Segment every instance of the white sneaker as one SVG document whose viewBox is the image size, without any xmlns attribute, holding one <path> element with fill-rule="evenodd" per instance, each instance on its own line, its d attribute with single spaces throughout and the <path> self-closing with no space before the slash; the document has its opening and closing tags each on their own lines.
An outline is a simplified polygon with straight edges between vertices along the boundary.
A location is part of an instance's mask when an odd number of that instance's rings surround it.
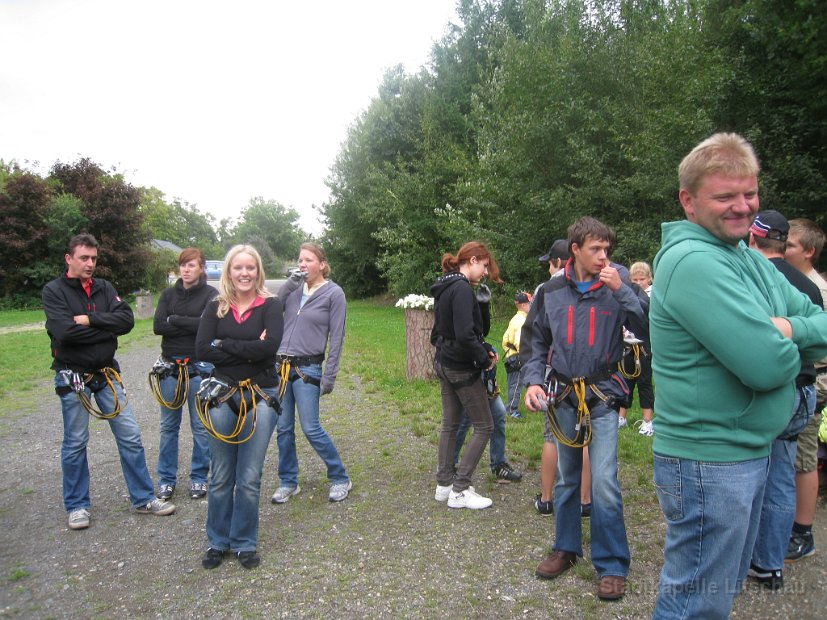
<svg viewBox="0 0 827 620">
<path fill-rule="evenodd" d="M 654 433 L 653 422 L 649 421 L 641 420 L 640 425 L 639 434 L 645 436 L 651 437 Z"/>
<path fill-rule="evenodd" d="M 452 491 L 452 485 L 443 486 L 437 485 L 435 493 L 435 500 L 439 502 L 444 502 L 448 500 L 450 492 Z"/>
<path fill-rule="evenodd" d="M 70 511 L 68 522 L 69 528 L 75 530 L 88 528 L 90 523 L 90 513 L 86 508 Z"/>
<path fill-rule="evenodd" d="M 300 491 L 300 485 L 295 487 L 279 486 L 271 498 L 271 503 L 277 504 L 286 503 L 292 495 L 297 495 Z"/>
<path fill-rule="evenodd" d="M 483 497 L 474 491 L 473 487 L 469 487 L 463 491 L 458 493 L 451 490 L 446 504 L 451 508 L 483 509 L 491 506 L 493 502 L 490 498 Z"/>
<path fill-rule="evenodd" d="M 155 498 L 145 505 L 136 507 L 134 511 L 140 514 L 150 514 L 158 516 L 165 516 L 174 514 L 176 510 L 176 506 L 170 502 Z"/>
<path fill-rule="evenodd" d="M 620 417 L 619 415 L 618 422 L 618 429 L 620 429 L 624 428 L 628 426 L 628 423 L 626 417 Z"/>
<path fill-rule="evenodd" d="M 347 498 L 349 493 L 353 486 L 352 481 L 348 480 L 348 482 L 332 484 L 329 493 L 329 502 L 340 502 Z"/>
</svg>

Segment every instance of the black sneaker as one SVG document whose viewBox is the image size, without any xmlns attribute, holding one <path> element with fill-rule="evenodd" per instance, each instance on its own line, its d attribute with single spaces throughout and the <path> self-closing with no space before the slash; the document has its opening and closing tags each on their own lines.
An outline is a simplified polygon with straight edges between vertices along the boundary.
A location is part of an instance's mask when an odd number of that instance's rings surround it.
<svg viewBox="0 0 827 620">
<path fill-rule="evenodd" d="M 170 499 L 173 495 L 175 490 L 175 485 L 165 484 L 160 484 L 156 496 L 157 498 L 165 501 Z"/>
<path fill-rule="evenodd" d="M 492 469 L 492 474 L 493 472 L 499 482 L 505 483 L 514 482 L 519 482 L 522 478 L 522 473 L 513 470 L 512 466 L 507 462 L 505 462 Z"/>
<path fill-rule="evenodd" d="M 246 569 L 252 569 L 258 567 L 260 564 L 260 556 L 254 551 L 244 551 L 236 553 L 240 564 Z"/>
<path fill-rule="evenodd" d="M 581 504 L 581 517 L 584 518 L 590 518 L 592 510 L 592 505 L 593 504 L 590 503 L 586 504 Z"/>
<path fill-rule="evenodd" d="M 761 585 L 773 591 L 780 590 L 783 586 L 783 576 L 781 570 L 766 570 L 751 564 L 747 575 L 752 578 Z"/>
<path fill-rule="evenodd" d="M 534 505 L 539 514 L 543 516 L 549 516 L 554 514 L 554 508 L 553 499 L 546 501 L 541 500 L 542 495 L 538 494 L 535 499 Z"/>
<path fill-rule="evenodd" d="M 207 483 L 203 482 L 192 482 L 190 496 L 193 499 L 200 499 L 206 496 L 207 492 Z"/>
<path fill-rule="evenodd" d="M 785 559 L 785 563 L 794 563 L 804 558 L 809 557 L 815 554 L 815 547 L 812 533 L 802 535 L 793 534 L 789 542 L 787 553 Z"/>
<path fill-rule="evenodd" d="M 202 559 L 202 567 L 206 569 L 213 569 L 219 566 L 223 561 L 225 555 L 225 551 L 218 550 L 213 548 L 209 548 Z"/>
</svg>

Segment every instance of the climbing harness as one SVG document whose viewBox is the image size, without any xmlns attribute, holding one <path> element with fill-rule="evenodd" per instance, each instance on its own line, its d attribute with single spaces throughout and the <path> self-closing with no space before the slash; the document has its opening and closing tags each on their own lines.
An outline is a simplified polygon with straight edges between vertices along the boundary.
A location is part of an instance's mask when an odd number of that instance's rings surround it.
<svg viewBox="0 0 827 620">
<path fill-rule="evenodd" d="M 320 364 L 324 359 L 324 355 L 307 356 L 303 357 L 280 355 L 277 358 L 278 373 L 280 382 L 279 391 L 279 400 L 283 399 L 288 383 L 300 378 L 306 383 L 320 387 L 320 380 L 314 377 L 309 376 L 301 371 L 300 366 L 305 365 Z M 295 374 L 291 375 L 292 370 Z"/>
<path fill-rule="evenodd" d="M 639 377 L 641 373 L 641 356 L 646 355 L 646 353 L 640 345 L 644 342 L 639 339 L 631 332 L 624 333 L 624 349 L 622 358 L 618 363 L 618 369 L 624 378 L 631 379 L 635 379 Z M 627 370 L 626 361 L 631 358 L 633 361 L 633 366 L 632 370 Z"/>
<path fill-rule="evenodd" d="M 278 399 L 270 396 L 261 388 L 249 379 L 238 382 L 226 382 L 216 377 L 210 377 L 202 381 L 196 396 L 196 410 L 200 419 L 208 433 L 216 439 L 226 443 L 235 445 L 245 443 L 254 435 L 256 428 L 257 401 L 262 400 L 275 411 L 278 416 L 281 409 Z M 217 430 L 211 416 L 210 410 L 226 403 L 237 417 L 235 427 L 228 435 Z M 240 437 L 247 421 L 248 414 L 252 416 L 252 424 L 249 433 L 244 437 Z"/>
<path fill-rule="evenodd" d="M 77 372 L 67 369 L 58 372 L 64 378 L 66 385 L 55 390 L 60 396 L 74 391 L 87 412 L 98 419 L 109 420 L 115 418 L 128 405 L 128 396 L 120 374 L 115 368 L 107 367 L 90 373 Z M 98 408 L 86 392 L 87 386 L 94 395 L 106 388 L 112 391 L 113 399 L 113 411 L 105 412 Z M 117 383 L 124 395 L 124 400 L 121 404 L 116 387 Z"/>
<path fill-rule="evenodd" d="M 606 394 L 596 386 L 598 382 L 614 376 L 608 369 L 590 377 L 566 377 L 554 371 L 551 364 L 552 350 L 550 349 L 547 362 L 544 384 L 546 388 L 546 405 L 545 413 L 553 434 L 563 445 L 574 448 L 580 448 L 588 446 L 592 438 L 591 409 L 600 401 L 612 409 L 615 403 L 615 398 Z M 573 393 L 576 399 L 577 409 L 577 416 L 573 436 L 568 436 L 562 428 L 556 414 L 557 406 Z"/>
<path fill-rule="evenodd" d="M 189 358 L 168 360 L 161 356 L 154 364 L 148 376 L 150 387 L 155 399 L 160 405 L 173 410 L 181 408 L 187 400 L 190 386 Z M 172 398 L 169 402 L 164 398 L 161 387 L 162 380 L 173 376 L 177 374 L 177 383 Z"/>
</svg>

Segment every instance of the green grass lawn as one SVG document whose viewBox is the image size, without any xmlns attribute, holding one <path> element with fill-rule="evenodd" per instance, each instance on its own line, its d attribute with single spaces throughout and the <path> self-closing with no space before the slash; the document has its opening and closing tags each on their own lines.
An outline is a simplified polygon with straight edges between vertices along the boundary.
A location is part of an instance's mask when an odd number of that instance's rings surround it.
<svg viewBox="0 0 827 620">
<path fill-rule="evenodd" d="M 0 327 L 5 327 L 30 324 L 45 321 L 45 313 L 41 310 L 31 310 L 29 311 L 6 311 L 0 312 Z"/>
</svg>

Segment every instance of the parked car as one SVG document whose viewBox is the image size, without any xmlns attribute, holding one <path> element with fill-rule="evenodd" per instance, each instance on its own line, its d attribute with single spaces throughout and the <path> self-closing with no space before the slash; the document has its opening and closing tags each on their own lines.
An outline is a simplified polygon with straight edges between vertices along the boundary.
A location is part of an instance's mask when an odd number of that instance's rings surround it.
<svg viewBox="0 0 827 620">
<path fill-rule="evenodd" d="M 223 271 L 223 261 L 219 260 L 206 260 L 205 270 L 208 280 L 219 280 Z"/>
</svg>

